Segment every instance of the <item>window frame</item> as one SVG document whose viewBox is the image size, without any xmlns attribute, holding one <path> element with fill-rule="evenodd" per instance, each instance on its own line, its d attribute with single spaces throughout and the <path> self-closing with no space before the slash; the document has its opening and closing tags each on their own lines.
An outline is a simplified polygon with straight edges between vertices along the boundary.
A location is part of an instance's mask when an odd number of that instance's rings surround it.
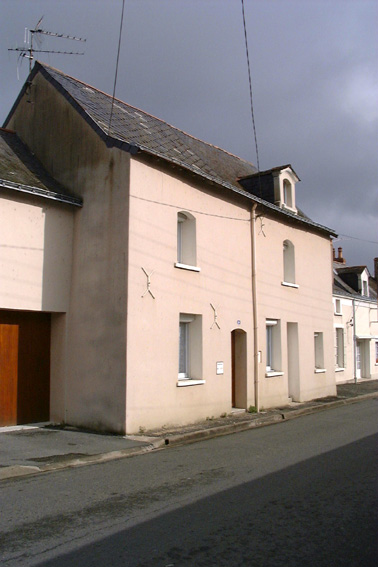
<svg viewBox="0 0 378 567">
<path fill-rule="evenodd" d="M 336 371 L 340 371 L 345 369 L 345 346 L 344 327 L 335 327 L 335 365 Z"/>
<path fill-rule="evenodd" d="M 280 320 L 276 319 L 266 319 L 266 357 L 265 376 L 268 377 L 279 376 L 283 375 L 281 368 L 282 361 L 281 348 L 281 337 Z"/>
<path fill-rule="evenodd" d="M 323 332 L 319 331 L 314 332 L 314 365 L 315 373 L 322 373 L 327 371 L 324 367 L 324 341 Z"/>
<path fill-rule="evenodd" d="M 293 244 L 290 240 L 286 239 L 283 242 L 283 281 L 280 283 L 284 286 L 296 288 L 300 287 L 296 284 L 295 261 L 295 248 Z"/>
<path fill-rule="evenodd" d="M 177 387 L 190 386 L 194 385 L 205 384 L 205 380 L 202 377 L 202 316 L 188 313 L 180 313 L 179 318 L 178 357 L 178 370 Z"/>
<path fill-rule="evenodd" d="M 199 272 L 200 268 L 197 266 L 196 249 L 196 218 L 191 213 L 184 211 L 179 211 L 177 214 L 176 230 L 177 234 L 176 243 L 176 253 L 177 261 L 173 264 L 177 268 L 192 271 Z"/>
</svg>

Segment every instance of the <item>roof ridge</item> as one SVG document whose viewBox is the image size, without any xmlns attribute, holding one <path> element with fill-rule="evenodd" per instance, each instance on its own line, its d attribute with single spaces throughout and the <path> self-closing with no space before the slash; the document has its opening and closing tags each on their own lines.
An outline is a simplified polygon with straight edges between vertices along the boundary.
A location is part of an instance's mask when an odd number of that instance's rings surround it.
<svg viewBox="0 0 378 567">
<path fill-rule="evenodd" d="M 256 167 L 253 163 L 242 158 L 214 144 L 205 141 L 181 129 L 158 117 L 153 114 L 120 99 L 114 96 L 114 100 L 148 116 L 160 122 L 194 140 L 198 141 L 205 145 L 216 149 L 228 155 L 252 166 Z M 42 67 L 49 69 L 88 88 L 90 88 L 102 94 L 108 98 L 113 100 L 113 96 L 92 85 L 65 73 L 45 63 L 38 61 L 35 62 Z"/>
</svg>

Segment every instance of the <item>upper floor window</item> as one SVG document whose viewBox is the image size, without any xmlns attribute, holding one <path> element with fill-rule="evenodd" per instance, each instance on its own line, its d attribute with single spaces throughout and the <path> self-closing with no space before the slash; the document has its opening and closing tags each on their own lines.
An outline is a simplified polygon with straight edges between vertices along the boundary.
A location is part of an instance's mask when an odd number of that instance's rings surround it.
<svg viewBox="0 0 378 567">
<path fill-rule="evenodd" d="M 294 246 L 291 241 L 285 240 L 283 243 L 283 283 L 295 284 L 295 253 Z"/>
<path fill-rule="evenodd" d="M 187 212 L 179 212 L 177 216 L 177 260 L 176 267 L 191 269 L 197 271 L 200 269 L 196 267 L 196 220 L 194 216 Z"/>
<path fill-rule="evenodd" d="M 334 313 L 338 315 L 341 315 L 342 313 L 341 303 L 341 299 L 335 299 L 335 308 Z"/>
</svg>

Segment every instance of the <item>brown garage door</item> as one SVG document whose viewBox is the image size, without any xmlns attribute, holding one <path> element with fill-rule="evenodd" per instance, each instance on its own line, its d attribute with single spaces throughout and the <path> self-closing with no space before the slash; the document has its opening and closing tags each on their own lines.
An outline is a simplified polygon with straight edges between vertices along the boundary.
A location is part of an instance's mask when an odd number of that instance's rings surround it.
<svg viewBox="0 0 378 567">
<path fill-rule="evenodd" d="M 0 426 L 45 421 L 49 419 L 50 375 L 50 314 L 0 310 Z"/>
</svg>

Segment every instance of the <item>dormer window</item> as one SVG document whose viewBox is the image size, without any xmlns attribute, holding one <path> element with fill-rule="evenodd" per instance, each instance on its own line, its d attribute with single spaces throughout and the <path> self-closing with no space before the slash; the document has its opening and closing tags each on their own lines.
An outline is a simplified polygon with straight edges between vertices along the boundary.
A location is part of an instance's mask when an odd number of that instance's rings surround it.
<svg viewBox="0 0 378 567">
<path fill-rule="evenodd" d="M 285 179 L 283 183 L 283 204 L 289 208 L 293 208 L 293 203 L 292 186 L 290 182 L 286 179 Z"/>
<path fill-rule="evenodd" d="M 360 275 L 359 280 L 359 289 L 362 296 L 369 297 L 369 293 L 368 276 L 367 270 L 365 268 Z"/>
</svg>

